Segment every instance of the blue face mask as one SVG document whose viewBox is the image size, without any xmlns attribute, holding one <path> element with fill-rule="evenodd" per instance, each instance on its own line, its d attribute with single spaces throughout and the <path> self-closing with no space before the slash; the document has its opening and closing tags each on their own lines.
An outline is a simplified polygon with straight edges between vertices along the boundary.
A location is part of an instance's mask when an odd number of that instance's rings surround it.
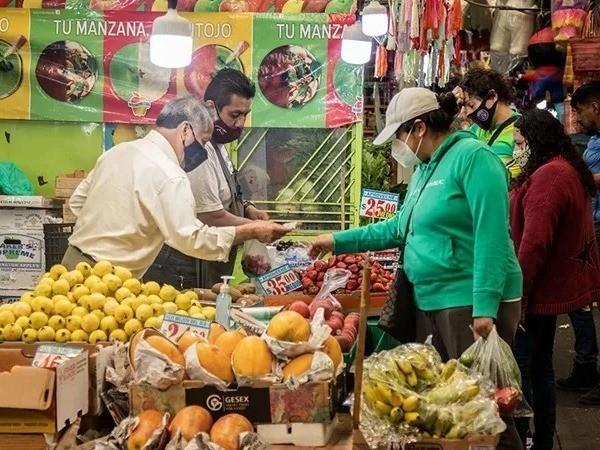
<svg viewBox="0 0 600 450">
<path fill-rule="evenodd" d="M 208 153 L 206 149 L 196 138 L 192 128 L 192 133 L 194 140 L 190 145 L 184 145 L 184 159 L 182 163 L 182 167 L 185 172 L 189 173 L 195 169 L 208 159 Z"/>
</svg>

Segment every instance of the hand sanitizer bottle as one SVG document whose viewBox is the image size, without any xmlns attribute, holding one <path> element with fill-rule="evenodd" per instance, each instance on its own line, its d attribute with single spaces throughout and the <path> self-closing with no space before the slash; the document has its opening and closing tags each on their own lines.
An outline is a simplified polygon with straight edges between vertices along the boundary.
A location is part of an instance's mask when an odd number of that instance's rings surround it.
<svg viewBox="0 0 600 450">
<path fill-rule="evenodd" d="M 230 287 L 228 283 L 229 281 L 235 278 L 231 276 L 222 276 L 223 283 L 220 289 L 220 292 L 216 300 L 216 321 L 228 330 L 230 329 L 230 311 L 232 300 L 230 292 Z"/>
</svg>

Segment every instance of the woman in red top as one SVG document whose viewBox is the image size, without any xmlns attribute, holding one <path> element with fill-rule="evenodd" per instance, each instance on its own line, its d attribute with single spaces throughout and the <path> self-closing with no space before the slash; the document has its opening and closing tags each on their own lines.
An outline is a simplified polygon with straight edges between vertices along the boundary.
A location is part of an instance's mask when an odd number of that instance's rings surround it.
<svg viewBox="0 0 600 450">
<path fill-rule="evenodd" d="M 553 363 L 553 352 L 557 315 L 577 310 L 600 299 L 600 262 L 595 239 L 591 200 L 596 188 L 590 171 L 564 131 L 562 124 L 546 111 L 534 110 L 527 113 L 516 122 L 515 145 L 524 168 L 523 172 L 515 181 L 510 196 L 511 227 L 519 261 L 523 271 L 524 283 L 522 307 L 522 329 L 517 333 L 514 350 L 523 377 L 523 390 L 534 411 L 535 434 L 533 450 L 551 450 L 553 446 L 556 414 L 555 385 Z M 529 430 L 529 420 L 516 421 L 524 442 Z"/>
</svg>

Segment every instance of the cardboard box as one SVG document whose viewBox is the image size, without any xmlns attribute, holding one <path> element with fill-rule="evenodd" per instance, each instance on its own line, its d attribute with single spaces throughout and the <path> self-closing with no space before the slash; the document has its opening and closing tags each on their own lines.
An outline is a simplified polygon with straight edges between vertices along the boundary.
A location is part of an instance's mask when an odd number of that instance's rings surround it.
<svg viewBox="0 0 600 450">
<path fill-rule="evenodd" d="M 48 448 L 44 434 L 39 433 L 37 434 L 0 434 L 0 449 L 31 450 L 47 450 Z"/>
<path fill-rule="evenodd" d="M 0 304 L 7 303 L 13 303 L 20 300 L 21 296 L 28 290 L 10 290 L 0 289 Z"/>
<path fill-rule="evenodd" d="M 17 348 L 0 348 L 0 433 L 20 434 L 43 433 L 56 433 L 88 411 L 88 358 L 87 351 L 69 347 L 41 345 L 34 358 Z M 41 362 L 56 361 L 56 368 L 48 370 L 42 367 L 33 367 L 34 359 Z M 57 359 L 56 355 L 63 355 L 73 353 L 69 359 Z"/>
<path fill-rule="evenodd" d="M 458 440 L 450 439 L 428 439 L 406 445 L 404 450 L 495 450 L 499 441 L 499 436 L 477 436 Z"/>
<path fill-rule="evenodd" d="M 329 442 L 337 424 L 336 420 L 331 422 L 319 423 L 302 423 L 280 424 L 261 424 L 257 425 L 257 432 L 262 439 L 268 444 L 288 444 L 305 447 L 319 447 L 326 446 Z"/>
<path fill-rule="evenodd" d="M 6 230 L 15 231 L 19 230 L 36 231 L 43 231 L 43 226 L 46 215 L 45 210 L 41 209 L 13 208 L 2 208 L 0 211 L 0 230 Z"/>
<path fill-rule="evenodd" d="M 56 177 L 55 182 L 55 198 L 62 198 L 66 199 L 71 197 L 72 194 L 76 189 L 80 183 L 84 180 L 87 175 L 85 171 L 81 170 L 72 173 L 63 175 Z"/>
<path fill-rule="evenodd" d="M 29 208 L 52 209 L 57 209 L 61 207 L 61 203 L 53 199 L 40 196 L 14 196 L 0 195 L 0 207 L 15 208 Z"/>
<path fill-rule="evenodd" d="M 344 383 L 342 374 L 335 381 L 307 383 L 292 391 L 282 384 L 262 387 L 239 387 L 221 391 L 212 386 L 204 386 L 201 382 L 186 381 L 165 391 L 161 391 L 146 385 L 132 385 L 130 389 L 130 406 L 133 414 L 149 408 L 174 414 L 186 405 L 199 405 L 208 409 L 215 420 L 224 415 L 231 413 L 238 413 L 246 417 L 255 424 L 324 423 L 332 421 L 343 398 Z"/>
<path fill-rule="evenodd" d="M 71 210 L 67 201 L 63 206 L 63 210 L 62 215 L 63 219 L 63 223 L 69 224 L 71 223 L 75 223 L 77 218 L 76 217 Z"/>
<path fill-rule="evenodd" d="M 45 252 L 44 235 L 43 231 L 11 230 L 0 230 L 0 290 L 11 290 L 30 289 L 34 288 L 41 276 L 45 271 Z"/>
<path fill-rule="evenodd" d="M 110 347 L 112 343 L 107 342 L 94 345 L 81 343 L 70 343 L 65 346 L 82 349 L 86 351 L 88 355 L 89 381 L 88 384 L 89 388 L 88 392 L 89 396 L 88 405 L 88 415 L 97 416 L 101 414 L 103 410 L 103 405 L 101 395 L 104 389 L 105 383 L 105 373 L 111 353 Z M 0 349 L 12 349 L 17 350 L 27 357 L 32 359 L 40 346 L 48 345 L 48 342 L 30 344 L 6 341 L 0 344 Z M 62 346 L 62 344 L 56 344 L 55 345 Z"/>
<path fill-rule="evenodd" d="M 72 173 L 58 176 L 55 179 L 55 188 L 64 189 L 76 189 L 80 182 L 85 179 L 87 175 L 86 171 L 82 170 L 78 170 Z"/>
</svg>

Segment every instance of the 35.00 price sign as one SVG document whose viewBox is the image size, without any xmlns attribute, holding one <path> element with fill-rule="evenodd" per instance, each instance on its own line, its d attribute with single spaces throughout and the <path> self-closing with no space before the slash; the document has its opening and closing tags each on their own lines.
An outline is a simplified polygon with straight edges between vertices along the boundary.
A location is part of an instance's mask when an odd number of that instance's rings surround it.
<svg viewBox="0 0 600 450">
<path fill-rule="evenodd" d="M 288 292 L 300 289 L 302 285 L 296 273 L 287 264 L 280 267 L 258 277 L 258 280 L 261 286 L 267 295 L 282 295 Z"/>
<path fill-rule="evenodd" d="M 360 216 L 377 219 L 386 219 L 394 216 L 397 211 L 399 200 L 399 196 L 398 194 L 368 189 L 363 189 L 361 199 Z"/>
</svg>

